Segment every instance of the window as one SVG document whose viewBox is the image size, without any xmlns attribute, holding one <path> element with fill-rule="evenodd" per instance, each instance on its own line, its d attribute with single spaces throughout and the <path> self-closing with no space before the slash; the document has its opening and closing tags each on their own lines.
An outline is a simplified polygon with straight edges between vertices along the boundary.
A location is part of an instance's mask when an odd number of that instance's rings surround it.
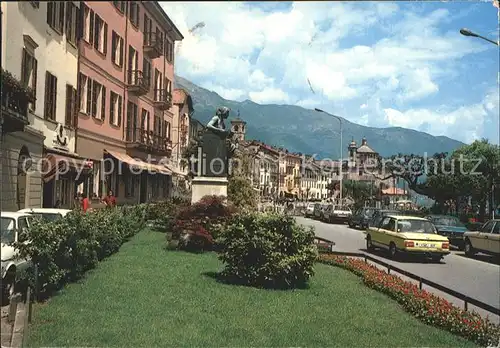
<svg viewBox="0 0 500 348">
<path fill-rule="evenodd" d="M 126 2 L 124 1 L 113 1 L 113 3 L 116 8 L 117 9 L 123 14 L 125 11 Z"/>
<path fill-rule="evenodd" d="M 139 25 L 139 17 L 140 13 L 139 8 L 139 4 L 136 2 L 133 1 L 129 3 L 129 18 L 132 24 L 137 28 Z"/>
<path fill-rule="evenodd" d="M 133 139 L 134 134 L 136 127 L 137 129 L 138 117 L 138 106 L 135 104 L 129 101 L 127 105 L 127 115 L 126 126 L 127 124 L 126 139 L 128 141 L 132 141 Z"/>
<path fill-rule="evenodd" d="M 144 25 L 143 31 L 144 39 L 144 44 L 149 45 L 153 44 L 152 43 L 151 38 L 152 40 L 152 21 L 145 12 L 144 17 L 144 21 L 143 25 Z"/>
<path fill-rule="evenodd" d="M 155 100 L 160 102 L 161 98 L 162 80 L 162 76 L 161 72 L 157 69 L 155 69 Z"/>
<path fill-rule="evenodd" d="M 68 1 L 66 7 L 66 37 L 67 41 L 75 45 L 77 40 L 77 29 L 78 9 L 76 5 L 72 1 Z"/>
<path fill-rule="evenodd" d="M 118 35 L 115 31 L 112 31 L 112 50 L 111 54 L 112 62 L 116 65 L 120 67 L 124 66 L 123 65 L 123 55 L 124 51 L 123 49 L 124 43 L 123 38 Z"/>
<path fill-rule="evenodd" d="M 143 58 L 143 77 L 147 86 L 150 87 L 151 83 L 152 71 L 152 66 L 150 61 L 145 58 Z"/>
<path fill-rule="evenodd" d="M 141 126 L 142 129 L 148 131 L 149 133 L 150 127 L 150 114 L 148 110 L 144 109 L 142 109 Z"/>
<path fill-rule="evenodd" d="M 47 22 L 51 28 L 60 34 L 64 33 L 63 32 L 64 24 L 64 8 L 65 2 L 53 1 L 47 2 Z"/>
<path fill-rule="evenodd" d="M 171 81 L 167 78 L 165 76 L 164 85 L 163 87 L 165 88 L 167 94 L 171 94 L 172 90 L 171 92 L 172 86 Z"/>
<path fill-rule="evenodd" d="M 56 108 L 57 86 L 57 78 L 53 75 L 47 71 L 46 73 L 45 86 L 45 95 L 44 118 L 56 121 Z"/>
<path fill-rule="evenodd" d="M 488 222 L 481 228 L 481 232 L 484 233 L 491 233 L 493 227 L 494 221 L 490 221 Z"/>
<path fill-rule="evenodd" d="M 77 98 L 77 93 L 76 89 L 72 86 L 67 84 L 66 87 L 66 108 L 65 121 L 65 125 L 70 127 L 74 127 L 76 122 L 75 121 L 76 110 Z"/>
<path fill-rule="evenodd" d="M 27 240 L 28 226 L 28 222 L 26 217 L 22 217 L 18 218 L 18 237 L 17 241 L 20 242 L 24 242 Z"/>
<path fill-rule="evenodd" d="M 165 56 L 167 60 L 169 63 L 173 63 L 174 49 L 174 44 L 167 39 L 165 45 Z"/>
<path fill-rule="evenodd" d="M 92 90 L 91 97 L 92 95 L 91 104 L 91 115 L 97 119 L 104 120 L 105 118 L 105 106 L 106 92 L 106 88 L 96 81 L 92 81 Z"/>
<path fill-rule="evenodd" d="M 94 40 L 93 45 L 96 50 L 105 55 L 106 55 L 107 51 L 107 34 L 108 28 L 107 23 L 104 22 L 100 16 L 96 15 L 95 14 L 94 25 Z"/>
<path fill-rule="evenodd" d="M 25 86 L 30 87 L 36 99 L 37 70 L 37 61 L 31 53 L 25 48 L 23 48 L 22 62 L 21 73 L 21 83 Z M 30 103 L 30 109 L 35 111 L 35 103 Z"/>
<path fill-rule="evenodd" d="M 86 76 L 80 73 L 80 90 L 79 94 L 80 98 L 80 112 L 86 114 L 90 114 L 91 109 L 92 93 L 92 80 Z"/>
<path fill-rule="evenodd" d="M 87 7 L 88 6 L 83 5 L 83 39 L 88 43 L 92 45 L 93 44 L 94 34 L 94 17 L 95 15 L 93 11 Z"/>
<path fill-rule="evenodd" d="M 125 178 L 125 196 L 128 197 L 133 197 L 135 194 L 134 190 L 135 178 L 133 174 L 131 173 L 129 173 Z"/>
<path fill-rule="evenodd" d="M 110 124 L 120 127 L 121 126 L 122 112 L 122 96 L 112 91 L 110 93 Z"/>
<path fill-rule="evenodd" d="M 129 46 L 129 53 L 128 57 L 129 57 L 128 63 L 129 77 L 129 84 L 133 85 L 137 83 L 138 76 L 137 72 L 138 68 L 138 55 L 136 50 L 131 46 Z"/>
<path fill-rule="evenodd" d="M 493 229 L 492 233 L 495 234 L 500 234 L 500 222 L 497 221 L 495 227 Z"/>
<path fill-rule="evenodd" d="M 164 132 L 163 137 L 168 140 L 170 139 L 170 123 L 168 121 L 164 121 Z"/>
</svg>

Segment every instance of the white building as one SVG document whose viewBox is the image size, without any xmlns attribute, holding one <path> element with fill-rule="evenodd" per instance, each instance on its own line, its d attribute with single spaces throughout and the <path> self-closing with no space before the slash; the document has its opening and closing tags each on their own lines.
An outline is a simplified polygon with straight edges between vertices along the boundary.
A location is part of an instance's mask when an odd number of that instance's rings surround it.
<svg viewBox="0 0 500 348">
<path fill-rule="evenodd" d="M 28 117 L 29 125 L 25 128 L 23 136 L 33 138 L 30 143 L 25 145 L 34 161 L 33 169 L 28 175 L 28 181 L 26 191 L 25 206 L 53 206 L 58 199 L 63 207 L 72 207 L 76 186 L 76 173 L 89 169 L 85 167 L 86 162 L 75 153 L 75 128 L 78 78 L 77 19 L 79 15 L 79 2 L 53 2 L 27 1 L 25 2 L 2 2 L 2 66 L 36 92 L 36 102 L 30 105 Z M 7 161 L 14 162 L 20 144 L 12 144 L 12 150 Z M 41 146 L 32 135 L 37 134 L 36 139 L 42 139 L 40 134 L 44 135 L 43 146 L 44 163 L 40 165 Z M 2 178 L 13 175 L 13 169 L 8 166 Z M 60 162 L 65 164 L 62 168 Z M 6 200 L 4 193 L 2 199 Z"/>
</svg>

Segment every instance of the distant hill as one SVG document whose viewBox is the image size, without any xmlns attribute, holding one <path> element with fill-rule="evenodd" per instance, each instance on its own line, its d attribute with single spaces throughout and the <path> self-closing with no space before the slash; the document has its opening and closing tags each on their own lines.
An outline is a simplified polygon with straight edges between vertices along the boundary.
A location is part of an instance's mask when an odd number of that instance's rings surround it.
<svg viewBox="0 0 500 348">
<path fill-rule="evenodd" d="M 206 124 L 219 106 L 227 106 L 233 110 L 231 118 L 235 117 L 238 109 L 241 118 L 247 122 L 247 128 L 246 139 L 258 139 L 268 144 L 286 148 L 291 151 L 309 154 L 314 154 L 318 157 L 336 159 L 340 157 L 339 146 L 339 124 L 337 120 L 326 115 L 301 107 L 289 105 L 261 105 L 248 100 L 241 102 L 226 100 L 216 93 L 200 87 L 181 77 L 176 76 L 176 88 L 183 88 L 188 91 L 193 99 L 195 112 L 193 117 Z M 443 136 L 433 136 L 426 133 L 399 127 L 379 128 L 368 127 L 356 124 L 343 119 L 343 133 L 344 151 L 343 156 L 347 156 L 347 147 L 352 137 L 359 145 L 362 138 L 366 137 L 369 146 L 383 156 L 388 156 L 400 153 L 427 154 L 431 155 L 437 152 L 450 152 L 463 145 L 462 142 Z"/>
</svg>

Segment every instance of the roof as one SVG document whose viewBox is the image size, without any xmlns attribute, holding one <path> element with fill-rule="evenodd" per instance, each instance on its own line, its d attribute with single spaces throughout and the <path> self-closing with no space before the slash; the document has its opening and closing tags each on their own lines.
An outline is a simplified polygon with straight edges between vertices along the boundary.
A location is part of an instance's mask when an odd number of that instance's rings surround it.
<svg viewBox="0 0 500 348">
<path fill-rule="evenodd" d="M 163 22 L 161 25 L 163 25 L 163 29 L 167 30 L 167 35 L 172 37 L 175 41 L 179 41 L 184 38 L 180 31 L 166 13 L 158 1 L 145 1 L 142 3 L 149 7 L 149 9 L 156 13 Z"/>
<path fill-rule="evenodd" d="M 406 191 L 400 188 L 392 187 L 385 189 L 382 190 L 382 194 L 385 195 L 406 195 L 407 193 Z"/>
<path fill-rule="evenodd" d="M 384 217 L 388 217 L 400 220 L 401 219 L 410 220 L 427 221 L 429 221 L 425 218 L 415 216 L 399 215 L 395 215 L 389 214 L 391 215 L 387 215 Z"/>
<path fill-rule="evenodd" d="M 3 212 L 2 210 L 1 215 L 1 217 L 17 219 L 17 218 L 27 216 L 31 216 L 27 213 L 21 212 Z"/>
<path fill-rule="evenodd" d="M 239 117 L 235 118 L 236 119 L 229 121 L 232 123 L 241 123 L 246 124 L 246 122 L 240 118 Z"/>
<path fill-rule="evenodd" d="M 172 96 L 172 100 L 174 104 L 185 104 L 187 103 L 189 110 L 192 111 L 194 110 L 193 106 L 193 102 L 191 97 L 189 93 L 185 90 L 179 88 L 174 90 Z"/>
<path fill-rule="evenodd" d="M 24 213 L 44 213 L 55 214 L 59 213 L 64 215 L 72 211 L 68 209 L 44 208 L 26 208 L 21 210 L 20 210 L 17 212 Z"/>
<path fill-rule="evenodd" d="M 372 149 L 367 145 L 362 145 L 357 149 L 357 153 L 378 153 Z"/>
</svg>

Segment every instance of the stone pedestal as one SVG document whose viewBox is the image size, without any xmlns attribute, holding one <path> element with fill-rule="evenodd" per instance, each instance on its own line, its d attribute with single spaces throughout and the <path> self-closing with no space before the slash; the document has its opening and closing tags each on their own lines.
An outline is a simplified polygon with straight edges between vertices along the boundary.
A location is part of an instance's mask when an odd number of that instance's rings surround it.
<svg viewBox="0 0 500 348">
<path fill-rule="evenodd" d="M 201 200 L 201 198 L 207 195 L 214 195 L 227 197 L 227 191 L 228 179 L 225 177 L 207 177 L 199 176 L 192 179 L 191 189 L 192 193 L 192 198 L 191 203 L 193 204 Z"/>
</svg>

